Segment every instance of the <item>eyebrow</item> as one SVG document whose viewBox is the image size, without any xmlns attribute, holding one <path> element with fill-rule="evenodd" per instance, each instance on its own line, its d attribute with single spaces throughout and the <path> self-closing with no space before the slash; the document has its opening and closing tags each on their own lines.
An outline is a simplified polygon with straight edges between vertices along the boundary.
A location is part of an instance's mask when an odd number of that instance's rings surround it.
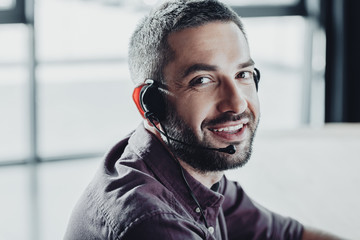
<svg viewBox="0 0 360 240">
<path fill-rule="evenodd" d="M 238 66 L 239 70 L 241 68 L 245 68 L 250 66 L 254 66 L 255 64 L 255 62 L 251 59 L 247 60 L 249 61 L 239 64 Z"/>
<path fill-rule="evenodd" d="M 200 71 L 214 71 L 218 70 L 218 67 L 214 65 L 205 64 L 201 63 L 197 63 L 190 66 L 183 71 L 182 78 L 184 78 L 188 76 L 193 73 Z M 239 69 L 255 65 L 255 62 L 251 59 L 247 60 L 249 61 L 239 64 L 238 67 Z"/>
<path fill-rule="evenodd" d="M 184 78 L 195 72 L 202 71 L 215 71 L 219 68 L 215 67 L 217 66 L 205 64 L 199 63 L 198 64 L 194 64 L 189 67 L 186 69 L 185 70 L 182 75 L 182 78 Z"/>
</svg>

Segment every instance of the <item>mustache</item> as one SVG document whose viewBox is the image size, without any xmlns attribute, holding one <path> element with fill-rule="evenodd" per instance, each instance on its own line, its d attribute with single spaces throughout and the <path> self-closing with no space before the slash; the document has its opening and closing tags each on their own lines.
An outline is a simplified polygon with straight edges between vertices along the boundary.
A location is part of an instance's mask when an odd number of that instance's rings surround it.
<svg viewBox="0 0 360 240">
<path fill-rule="evenodd" d="M 213 119 L 209 120 L 205 120 L 202 124 L 202 128 L 207 126 L 211 126 L 224 123 L 235 121 L 238 121 L 244 118 L 248 118 L 249 120 L 249 122 L 253 122 L 254 118 L 254 115 L 248 110 L 240 114 L 224 113 Z"/>
</svg>

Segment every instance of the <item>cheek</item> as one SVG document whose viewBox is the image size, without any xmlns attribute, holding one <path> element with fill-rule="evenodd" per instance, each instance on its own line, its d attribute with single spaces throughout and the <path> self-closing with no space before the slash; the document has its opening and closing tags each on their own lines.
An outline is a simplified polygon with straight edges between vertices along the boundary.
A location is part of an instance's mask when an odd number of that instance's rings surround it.
<svg viewBox="0 0 360 240">
<path fill-rule="evenodd" d="M 196 132 L 201 132 L 201 125 L 203 121 L 207 118 L 211 110 L 211 106 L 214 105 L 209 97 L 203 97 L 199 96 L 193 97 L 194 96 L 190 96 L 188 97 L 184 97 L 177 102 L 176 104 L 177 112 L 182 119 Z"/>
<path fill-rule="evenodd" d="M 252 94 L 250 98 L 248 98 L 248 107 L 251 112 L 253 112 L 254 115 L 256 119 L 258 119 L 260 114 L 260 104 L 259 99 L 257 93 L 253 94 Z"/>
</svg>

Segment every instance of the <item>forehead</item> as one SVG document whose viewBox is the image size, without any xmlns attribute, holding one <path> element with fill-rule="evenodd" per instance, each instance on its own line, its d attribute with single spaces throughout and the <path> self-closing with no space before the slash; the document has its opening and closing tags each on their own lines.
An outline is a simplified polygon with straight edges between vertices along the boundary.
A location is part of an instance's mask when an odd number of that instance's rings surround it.
<svg viewBox="0 0 360 240">
<path fill-rule="evenodd" d="M 198 27 L 189 28 L 170 34 L 168 38 L 168 42 L 175 55 L 173 59 L 167 65 L 164 70 L 165 77 L 175 71 L 179 72 L 194 64 L 207 64 L 219 67 L 219 68 L 236 66 L 250 60 L 250 54 L 247 41 L 243 33 L 235 23 L 231 22 L 212 22 Z"/>
</svg>

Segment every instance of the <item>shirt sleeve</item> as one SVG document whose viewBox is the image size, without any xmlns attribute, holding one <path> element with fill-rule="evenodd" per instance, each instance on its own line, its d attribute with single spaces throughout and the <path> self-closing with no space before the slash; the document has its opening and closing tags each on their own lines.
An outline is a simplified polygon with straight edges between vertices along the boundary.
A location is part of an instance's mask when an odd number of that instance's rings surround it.
<svg viewBox="0 0 360 240">
<path fill-rule="evenodd" d="M 225 197 L 223 205 L 223 210 L 226 222 L 229 240 L 249 239 L 256 240 L 270 239 L 279 240 L 300 240 L 302 236 L 303 226 L 295 220 L 288 217 L 284 217 L 278 214 L 272 212 L 261 206 L 252 200 L 243 190 L 239 184 L 228 180 L 225 177 L 221 182 L 220 194 L 221 192 Z"/>
</svg>

